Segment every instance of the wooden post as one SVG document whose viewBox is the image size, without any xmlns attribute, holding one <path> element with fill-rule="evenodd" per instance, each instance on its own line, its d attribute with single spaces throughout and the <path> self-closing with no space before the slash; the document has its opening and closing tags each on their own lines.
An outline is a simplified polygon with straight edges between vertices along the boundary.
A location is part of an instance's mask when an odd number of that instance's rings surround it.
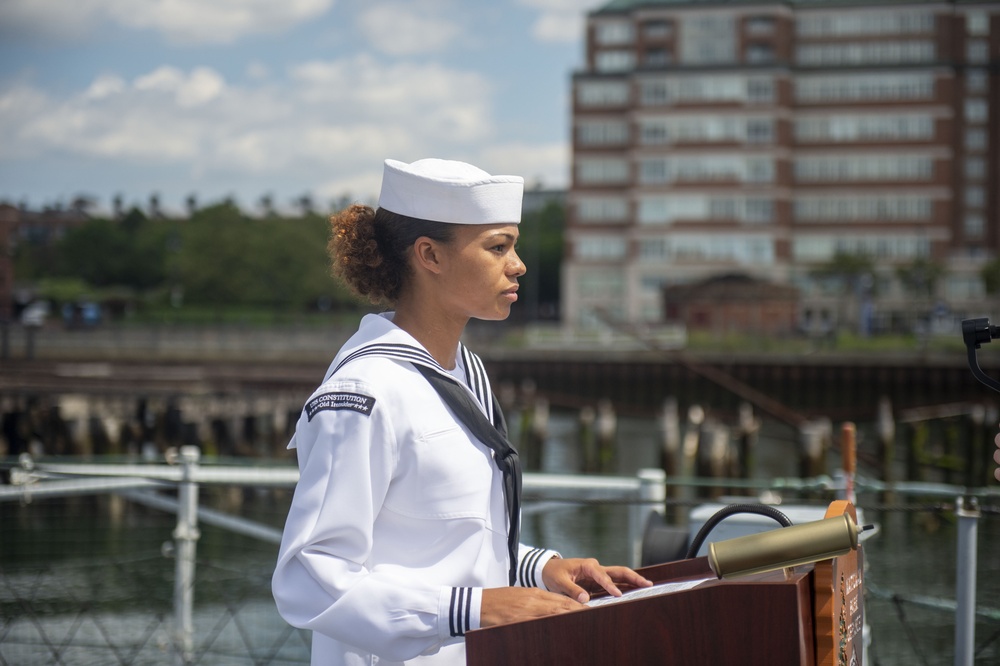
<svg viewBox="0 0 1000 666">
<path fill-rule="evenodd" d="M 801 449 L 800 454 L 800 476 L 804 478 L 814 478 L 827 472 L 825 459 L 830 443 L 832 426 L 828 420 L 823 419 L 806 422 L 800 426 Z"/>
<path fill-rule="evenodd" d="M 698 405 L 693 405 L 688 409 L 687 424 L 682 446 L 682 457 L 681 476 L 685 479 L 691 479 L 694 475 L 698 451 L 700 429 L 705 417 L 704 410 Z M 695 497 L 693 488 L 689 484 L 685 484 L 681 487 L 683 500 Z"/>
<path fill-rule="evenodd" d="M 588 405 L 581 408 L 578 418 L 578 435 L 579 449 L 581 453 L 582 471 L 586 473 L 594 473 L 598 470 L 595 432 L 594 427 L 596 416 L 594 409 Z"/>
<path fill-rule="evenodd" d="M 670 396 L 665 402 L 660 417 L 660 426 L 662 439 L 661 460 L 661 466 L 668 477 L 676 475 L 679 467 L 680 441 L 680 429 L 677 400 Z"/>
<path fill-rule="evenodd" d="M 893 417 L 891 401 L 888 397 L 883 396 L 879 402 L 877 411 L 876 428 L 879 440 L 879 460 L 881 469 L 882 481 L 889 486 L 895 481 L 895 475 L 893 471 L 896 425 Z M 894 493 L 888 490 L 883 498 L 885 502 L 890 503 L 894 501 Z"/>
<path fill-rule="evenodd" d="M 985 469 L 988 451 L 984 427 L 985 421 L 985 407 L 980 404 L 976 404 L 971 407 L 969 418 L 969 430 L 966 447 L 965 483 L 966 487 L 975 487 L 988 484 L 990 476 L 985 473 Z"/>
<path fill-rule="evenodd" d="M 845 491 L 842 499 L 855 505 L 855 495 L 854 482 L 856 466 L 856 430 L 854 422 L 843 422 L 841 430 L 841 447 L 842 467 L 845 479 Z"/>
<path fill-rule="evenodd" d="M 541 396 L 537 396 L 533 405 L 530 437 L 531 445 L 528 452 L 528 459 L 529 469 L 541 471 L 543 464 L 544 446 L 548 436 L 549 416 L 549 404 L 547 399 Z"/>
<path fill-rule="evenodd" d="M 614 462 L 617 427 L 617 418 L 612 402 L 607 399 L 601 399 L 597 405 L 596 422 L 595 427 L 597 436 L 599 469 L 603 472 L 611 471 Z"/>
<path fill-rule="evenodd" d="M 755 471 L 755 453 L 756 443 L 760 427 L 760 422 L 753 413 L 753 406 L 747 402 L 743 402 L 739 405 L 737 458 L 739 470 L 738 477 L 746 480 L 752 478 Z M 746 489 L 744 494 L 753 494 L 752 489 Z"/>
</svg>

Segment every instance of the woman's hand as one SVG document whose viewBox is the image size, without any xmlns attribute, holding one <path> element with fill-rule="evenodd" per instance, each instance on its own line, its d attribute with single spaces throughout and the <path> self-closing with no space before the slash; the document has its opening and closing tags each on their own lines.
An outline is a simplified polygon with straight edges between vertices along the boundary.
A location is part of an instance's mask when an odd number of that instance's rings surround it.
<svg viewBox="0 0 1000 666">
<path fill-rule="evenodd" d="M 485 627 L 523 620 L 529 620 L 587 608 L 579 602 L 565 596 L 537 588 L 511 587 L 502 588 L 487 588 L 483 590 L 480 614 L 480 626 Z"/>
<path fill-rule="evenodd" d="M 653 583 L 629 568 L 622 566 L 603 566 L 594 558 L 562 558 L 554 557 L 543 567 L 542 578 L 547 589 L 559 593 L 576 600 L 582 604 L 590 600 L 590 592 L 602 589 L 616 597 L 622 595 L 621 587 L 628 589 L 650 587 Z"/>
</svg>

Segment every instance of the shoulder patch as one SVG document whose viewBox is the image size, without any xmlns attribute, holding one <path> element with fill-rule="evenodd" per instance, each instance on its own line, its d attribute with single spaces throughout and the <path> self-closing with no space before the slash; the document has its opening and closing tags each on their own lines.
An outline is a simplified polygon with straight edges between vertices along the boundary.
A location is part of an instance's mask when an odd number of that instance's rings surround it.
<svg viewBox="0 0 1000 666">
<path fill-rule="evenodd" d="M 309 422 L 319 412 L 331 410 L 352 410 L 366 415 L 370 415 L 376 401 L 374 397 L 357 393 L 345 392 L 332 392 L 317 396 L 307 403 L 304 408 Z"/>
</svg>

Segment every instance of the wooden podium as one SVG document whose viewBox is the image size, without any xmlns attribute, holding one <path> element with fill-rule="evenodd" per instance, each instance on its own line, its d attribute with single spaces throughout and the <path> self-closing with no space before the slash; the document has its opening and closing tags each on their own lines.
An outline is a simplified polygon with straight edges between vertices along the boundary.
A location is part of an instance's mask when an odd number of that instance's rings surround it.
<svg viewBox="0 0 1000 666">
<path fill-rule="evenodd" d="M 640 573 L 657 583 L 705 580 L 691 588 L 660 595 L 627 600 L 555 616 L 472 631 L 466 635 L 467 665 L 474 666 L 544 665 L 601 666 L 632 664 L 651 664 L 733 666 L 766 665 L 861 666 L 862 588 L 862 557 L 860 548 L 841 557 L 811 565 L 728 580 L 716 580 L 705 556 L 639 569 Z M 827 513 L 827 518 L 855 509 L 850 504 L 834 502 Z"/>
</svg>

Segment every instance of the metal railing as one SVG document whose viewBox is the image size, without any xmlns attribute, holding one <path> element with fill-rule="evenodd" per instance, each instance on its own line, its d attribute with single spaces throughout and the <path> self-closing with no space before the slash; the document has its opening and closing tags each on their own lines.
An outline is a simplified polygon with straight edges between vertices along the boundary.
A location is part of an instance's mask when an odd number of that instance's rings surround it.
<svg viewBox="0 0 1000 666">
<path fill-rule="evenodd" d="M 293 488 L 299 477 L 296 467 L 260 467 L 200 465 L 200 449 L 189 445 L 167 456 L 171 464 L 104 464 L 36 462 L 25 454 L 10 471 L 10 485 L 0 485 L 0 502 L 112 493 L 149 507 L 177 514 L 173 538 L 175 560 L 172 645 L 176 664 L 186 665 L 196 663 L 193 603 L 199 524 L 208 524 L 268 543 L 279 544 L 282 531 L 267 525 L 198 505 L 199 486 L 210 485 Z M 525 505 L 525 512 L 542 511 L 554 503 L 616 502 L 629 505 L 628 536 L 633 567 L 640 564 L 643 534 L 652 512 L 665 513 L 668 504 L 667 490 L 670 485 L 708 485 L 789 491 L 843 491 L 843 480 L 824 476 L 811 479 L 775 479 L 764 481 L 726 479 L 668 479 L 661 469 L 643 469 L 634 477 L 568 475 L 525 473 L 523 489 L 535 502 Z M 962 488 L 945 484 L 913 483 L 886 484 L 861 478 L 854 480 L 856 490 L 953 498 L 959 523 L 956 567 L 955 636 L 955 665 L 967 666 L 973 663 L 976 608 L 976 545 L 980 498 L 995 495 L 995 490 Z M 165 489 L 177 490 L 177 498 L 158 492 Z"/>
</svg>

